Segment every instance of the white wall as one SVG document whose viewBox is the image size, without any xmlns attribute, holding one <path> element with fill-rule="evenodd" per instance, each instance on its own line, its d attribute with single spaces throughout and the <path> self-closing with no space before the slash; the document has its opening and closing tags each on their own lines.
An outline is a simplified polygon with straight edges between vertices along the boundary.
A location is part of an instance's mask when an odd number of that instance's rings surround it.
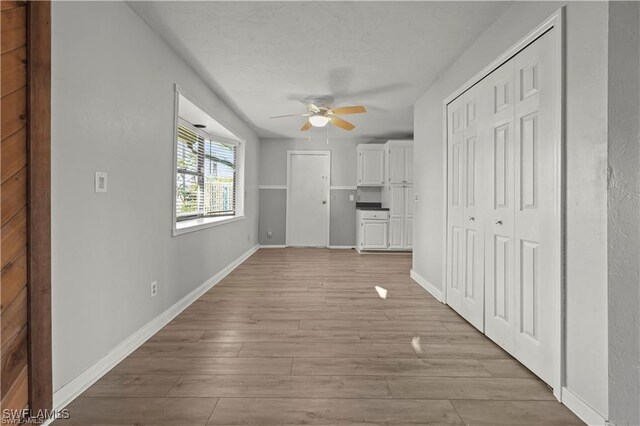
<svg viewBox="0 0 640 426">
<path fill-rule="evenodd" d="M 355 187 L 357 183 L 357 145 L 363 143 L 383 143 L 387 140 L 357 139 L 330 139 L 328 145 L 324 137 L 314 137 L 310 139 L 262 139 L 260 150 L 259 185 L 279 185 L 283 186 L 287 184 L 287 150 L 298 150 L 331 151 L 331 186 Z M 381 188 L 361 189 L 355 190 L 335 189 L 331 190 L 330 245 L 341 246 L 354 246 L 356 232 L 355 201 L 349 201 L 349 195 L 360 197 L 359 201 L 381 201 Z M 261 245 L 284 245 L 286 240 L 286 196 L 282 194 L 274 195 L 274 191 L 286 192 L 283 190 L 264 189 L 260 191 L 261 199 L 259 239 Z M 271 230 L 271 238 L 267 235 Z"/>
<path fill-rule="evenodd" d="M 607 339 L 607 65 L 608 6 L 605 2 L 570 2 L 566 8 L 566 153 L 567 194 L 566 313 L 566 386 L 606 419 L 608 414 Z M 420 198 L 416 204 L 413 269 L 437 288 L 442 288 L 443 208 L 443 100 L 465 82 L 523 37 L 565 3 L 555 2 L 516 2 L 490 27 L 457 60 L 427 91 L 416 103 L 414 119 L 415 135 L 415 186 Z"/>
<path fill-rule="evenodd" d="M 356 186 L 357 145 L 364 143 L 383 143 L 387 140 L 357 139 L 344 139 L 330 138 L 328 145 L 323 135 L 322 137 L 314 137 L 310 140 L 306 139 L 261 139 L 261 152 L 260 157 L 259 180 L 260 185 L 287 185 L 287 171 L 286 162 L 288 150 L 308 150 L 331 151 L 331 186 Z"/>
<path fill-rule="evenodd" d="M 202 81 L 124 2 L 52 2 L 52 251 L 53 355 L 54 391 L 58 389 L 96 362 L 127 337 L 226 266 L 257 243 L 257 171 L 258 141 L 255 135 Z M 178 84 L 212 116 L 218 118 L 246 140 L 246 185 L 245 220 L 171 238 L 173 168 L 174 82 Z M 93 192 L 94 171 L 109 173 L 108 194 L 98 194 Z M 159 294 L 153 299 L 148 298 L 151 280 L 159 281 Z"/>
<path fill-rule="evenodd" d="M 608 119 L 609 135 L 608 162 L 609 169 L 608 204 L 608 240 L 609 364 L 609 419 L 616 425 L 630 424 L 635 425 L 640 424 L 640 386 L 639 373 L 640 353 L 638 333 L 640 329 L 640 288 L 638 284 L 639 273 L 640 241 L 638 237 L 640 230 L 640 146 L 639 142 L 640 58 L 640 33 L 639 6 L 637 2 L 610 2 L 609 7 L 609 115 Z"/>
</svg>

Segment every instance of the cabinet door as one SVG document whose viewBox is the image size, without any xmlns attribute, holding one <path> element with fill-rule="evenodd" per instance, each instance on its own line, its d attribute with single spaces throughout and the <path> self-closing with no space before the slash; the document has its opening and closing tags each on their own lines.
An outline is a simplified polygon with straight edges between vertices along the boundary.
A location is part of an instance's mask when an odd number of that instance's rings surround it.
<svg viewBox="0 0 640 426">
<path fill-rule="evenodd" d="M 389 148 L 389 182 L 392 184 L 399 184 L 404 183 L 405 179 L 405 152 L 404 147 L 391 145 Z"/>
<path fill-rule="evenodd" d="M 388 225 L 386 221 L 374 220 L 364 220 L 361 222 L 362 230 L 362 249 L 385 249 L 388 247 L 387 230 Z"/>
<path fill-rule="evenodd" d="M 366 185 L 379 186 L 384 184 L 384 150 L 364 150 L 359 153 L 358 185 Z"/>
<path fill-rule="evenodd" d="M 405 174 L 404 179 L 406 183 L 413 184 L 413 147 L 404 147 L 404 160 Z"/>
<path fill-rule="evenodd" d="M 405 248 L 410 249 L 414 248 L 413 247 L 413 227 L 414 219 L 412 218 L 406 218 L 405 221 Z"/>
<path fill-rule="evenodd" d="M 389 247 L 398 249 L 404 247 L 404 229 L 405 207 L 405 196 L 406 188 L 402 185 L 391 185 L 389 188 L 390 225 L 389 232 Z"/>
<path fill-rule="evenodd" d="M 405 212 L 404 235 L 404 248 L 411 249 L 413 240 L 413 214 L 414 210 L 413 187 L 411 186 L 406 186 L 404 193 Z"/>
</svg>

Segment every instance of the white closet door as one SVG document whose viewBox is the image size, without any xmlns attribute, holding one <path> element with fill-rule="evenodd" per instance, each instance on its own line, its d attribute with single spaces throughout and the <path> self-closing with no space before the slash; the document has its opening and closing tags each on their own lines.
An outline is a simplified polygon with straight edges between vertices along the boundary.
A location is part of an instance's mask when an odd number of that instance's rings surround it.
<svg viewBox="0 0 640 426">
<path fill-rule="evenodd" d="M 515 268 L 515 343 L 514 356 L 545 381 L 551 383 L 554 365 L 552 348 L 554 347 L 553 325 L 557 281 L 554 276 L 560 257 L 554 241 L 555 230 L 554 221 L 554 137 L 558 90 L 556 86 L 554 42 L 552 34 L 548 32 L 521 52 L 515 58 L 515 85 L 516 89 L 515 106 Z"/>
<path fill-rule="evenodd" d="M 486 143 L 478 136 L 479 114 L 480 110 L 488 110 L 488 97 L 485 88 L 485 82 L 481 81 L 463 95 L 464 124 L 463 139 L 463 163 L 464 171 L 463 198 L 464 210 L 462 224 L 462 255 L 463 263 L 462 304 L 461 315 L 482 332 L 484 328 L 484 212 L 482 206 L 484 197 L 483 190 L 483 150 Z"/>
<path fill-rule="evenodd" d="M 446 286 L 447 284 L 446 303 L 460 314 L 462 306 L 463 276 L 464 268 L 462 251 L 463 245 L 464 182 L 465 182 L 463 121 L 464 117 L 464 105 L 463 98 L 459 97 L 447 106 L 448 145 L 447 190 L 448 194 L 447 221 Z"/>
<path fill-rule="evenodd" d="M 491 98 L 490 111 L 487 121 L 489 124 L 481 137 L 488 142 L 487 153 L 488 174 L 486 195 L 488 199 L 485 244 L 486 261 L 485 284 L 485 334 L 509 352 L 513 352 L 515 324 L 514 297 L 514 258 L 515 250 L 514 227 L 514 130 L 514 101 L 515 97 L 514 76 L 514 63 L 513 58 L 485 78 Z"/>
</svg>

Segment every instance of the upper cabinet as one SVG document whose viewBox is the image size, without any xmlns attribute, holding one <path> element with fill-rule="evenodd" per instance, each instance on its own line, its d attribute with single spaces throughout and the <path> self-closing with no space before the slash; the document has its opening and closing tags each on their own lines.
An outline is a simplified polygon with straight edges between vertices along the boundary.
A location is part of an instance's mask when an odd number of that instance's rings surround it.
<svg viewBox="0 0 640 426">
<path fill-rule="evenodd" d="M 358 158 L 357 169 L 357 186 L 384 186 L 385 182 L 385 154 L 386 152 L 385 145 L 381 144 L 362 144 L 357 147 Z"/>
<path fill-rule="evenodd" d="M 390 184 L 402 184 L 413 183 L 413 142 L 411 141 L 401 140 L 403 141 L 390 141 L 385 144 L 389 160 L 388 163 L 388 179 Z"/>
</svg>

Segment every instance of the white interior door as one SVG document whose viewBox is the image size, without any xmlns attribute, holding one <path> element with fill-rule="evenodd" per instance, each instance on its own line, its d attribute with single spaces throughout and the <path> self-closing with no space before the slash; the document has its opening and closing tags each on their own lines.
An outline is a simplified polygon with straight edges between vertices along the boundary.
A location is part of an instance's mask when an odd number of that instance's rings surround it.
<svg viewBox="0 0 640 426">
<path fill-rule="evenodd" d="M 555 243 L 554 208 L 554 172 L 555 168 L 554 146 L 557 97 L 560 93 L 556 86 L 554 40 L 551 30 L 514 57 L 516 94 L 515 99 L 515 199 L 515 339 L 514 356 L 546 382 L 551 384 L 553 376 L 554 317 L 556 297 L 554 273 L 559 266 L 560 256 Z"/>
<path fill-rule="evenodd" d="M 552 28 L 447 105 L 447 205 L 446 300 L 451 307 L 515 357 L 547 383 L 557 386 L 561 360 L 558 315 L 561 291 L 561 170 L 560 109 L 561 82 L 559 74 L 556 29 Z"/>
<path fill-rule="evenodd" d="M 287 227 L 286 240 L 288 246 L 315 247 L 327 247 L 329 243 L 329 192 L 330 156 L 329 152 L 295 151 L 288 151 L 288 160 L 287 217 Z"/>
<path fill-rule="evenodd" d="M 463 163 L 464 171 L 463 194 L 464 213 L 462 219 L 462 224 L 463 239 L 462 243 L 463 275 L 461 307 L 461 315 L 479 330 L 484 331 L 484 224 L 485 216 L 483 207 L 484 201 L 483 171 L 484 163 L 483 158 L 486 141 L 478 135 L 478 131 L 487 121 L 480 123 L 479 116 L 484 117 L 490 105 L 486 91 L 486 83 L 483 80 L 465 93 L 463 97 Z"/>
<path fill-rule="evenodd" d="M 463 195 L 463 188 L 465 176 L 464 169 L 464 156 L 463 147 L 464 143 L 463 126 L 463 98 L 460 97 L 448 105 L 447 117 L 448 138 L 447 197 L 448 204 L 447 209 L 447 227 L 446 282 L 447 286 L 446 301 L 455 311 L 461 312 L 462 303 L 463 269 L 462 251 L 463 243 L 463 237 L 462 222 L 464 210 Z"/>
<path fill-rule="evenodd" d="M 515 323 L 514 298 L 514 253 L 515 249 L 514 228 L 514 129 L 514 63 L 511 59 L 496 70 L 486 78 L 491 98 L 491 111 L 488 118 L 487 134 L 482 136 L 488 140 L 488 201 L 485 245 L 486 249 L 485 302 L 485 334 L 509 352 L 513 352 Z"/>
</svg>

